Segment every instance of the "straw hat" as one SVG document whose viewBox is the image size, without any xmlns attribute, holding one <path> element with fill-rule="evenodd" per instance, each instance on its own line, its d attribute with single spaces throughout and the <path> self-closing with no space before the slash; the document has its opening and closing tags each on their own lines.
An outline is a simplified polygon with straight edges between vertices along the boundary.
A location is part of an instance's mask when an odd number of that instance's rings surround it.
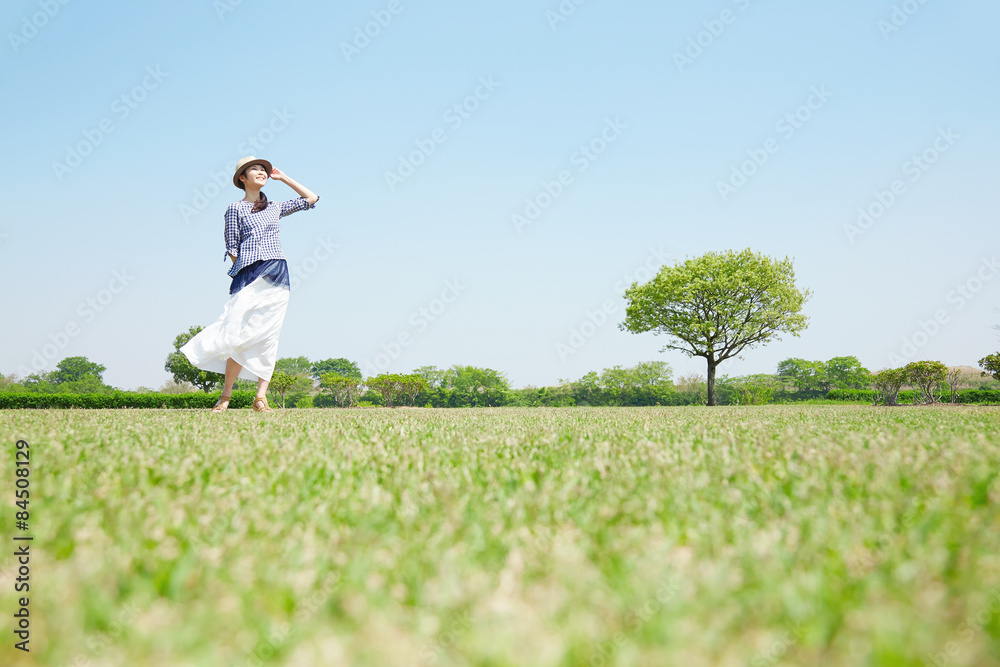
<svg viewBox="0 0 1000 667">
<path fill-rule="evenodd" d="M 248 156 L 243 158 L 237 162 L 233 178 L 233 182 L 236 187 L 241 189 L 245 189 L 244 184 L 240 182 L 239 177 L 244 170 L 248 167 L 255 164 L 259 164 L 263 166 L 269 176 L 273 168 L 270 162 L 264 159 L 259 159 L 252 156 Z"/>
</svg>

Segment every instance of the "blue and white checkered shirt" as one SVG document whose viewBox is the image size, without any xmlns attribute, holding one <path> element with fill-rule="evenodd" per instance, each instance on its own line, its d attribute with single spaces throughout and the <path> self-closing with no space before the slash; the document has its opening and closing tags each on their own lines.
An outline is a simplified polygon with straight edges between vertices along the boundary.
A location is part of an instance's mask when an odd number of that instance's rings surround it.
<svg viewBox="0 0 1000 667">
<path fill-rule="evenodd" d="M 270 201 L 265 209 L 256 213 L 252 213 L 253 203 L 242 200 L 232 203 L 225 212 L 225 234 L 226 256 L 233 255 L 237 258 L 228 273 L 232 278 L 243 268 L 258 260 L 277 259 L 285 259 L 281 248 L 279 219 L 297 211 L 314 208 L 315 204 L 310 206 L 304 196 L 296 199 L 280 202 Z"/>
</svg>

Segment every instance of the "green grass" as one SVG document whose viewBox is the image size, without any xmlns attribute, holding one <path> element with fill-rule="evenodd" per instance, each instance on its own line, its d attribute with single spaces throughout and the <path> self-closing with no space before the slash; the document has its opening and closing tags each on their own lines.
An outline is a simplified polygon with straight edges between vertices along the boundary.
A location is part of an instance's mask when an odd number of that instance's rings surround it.
<svg viewBox="0 0 1000 667">
<path fill-rule="evenodd" d="M 769 406 L 733 408 L 402 410 L 293 410 L 267 414 L 166 410 L 0 411 L 5 453 L 0 462 L 0 529 L 8 546 L 15 531 L 13 445 L 18 437 L 31 441 L 32 638 L 30 658 L 13 649 L 8 623 L 15 608 L 10 547 L 0 557 L 0 613 L 6 621 L 0 664 L 75 665 L 648 665 L 920 665 L 1000 665 L 1000 407 Z"/>
</svg>

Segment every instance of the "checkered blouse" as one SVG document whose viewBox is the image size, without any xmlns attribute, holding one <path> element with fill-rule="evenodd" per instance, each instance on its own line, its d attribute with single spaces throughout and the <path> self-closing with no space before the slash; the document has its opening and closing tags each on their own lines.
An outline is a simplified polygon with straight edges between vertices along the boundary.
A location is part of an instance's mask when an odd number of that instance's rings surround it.
<svg viewBox="0 0 1000 667">
<path fill-rule="evenodd" d="M 281 202 L 270 201 L 264 210 L 256 213 L 251 213 L 254 204 L 243 200 L 232 203 L 225 212 L 225 231 L 226 259 L 231 254 L 237 258 L 228 272 L 229 276 L 233 277 L 243 268 L 258 260 L 277 259 L 285 259 L 281 248 L 279 219 L 297 211 L 314 208 L 315 204 L 310 206 L 304 197 Z"/>
</svg>

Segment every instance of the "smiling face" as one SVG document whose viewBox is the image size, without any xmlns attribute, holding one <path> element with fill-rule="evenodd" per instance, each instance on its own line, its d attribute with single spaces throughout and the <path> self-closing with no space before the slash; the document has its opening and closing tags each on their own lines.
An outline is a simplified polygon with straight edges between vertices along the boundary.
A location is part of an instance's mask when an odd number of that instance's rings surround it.
<svg viewBox="0 0 1000 667">
<path fill-rule="evenodd" d="M 268 175 L 263 165 L 257 164 L 253 164 L 246 168 L 239 178 L 244 185 L 250 184 L 258 188 L 262 188 L 268 179 Z"/>
</svg>

